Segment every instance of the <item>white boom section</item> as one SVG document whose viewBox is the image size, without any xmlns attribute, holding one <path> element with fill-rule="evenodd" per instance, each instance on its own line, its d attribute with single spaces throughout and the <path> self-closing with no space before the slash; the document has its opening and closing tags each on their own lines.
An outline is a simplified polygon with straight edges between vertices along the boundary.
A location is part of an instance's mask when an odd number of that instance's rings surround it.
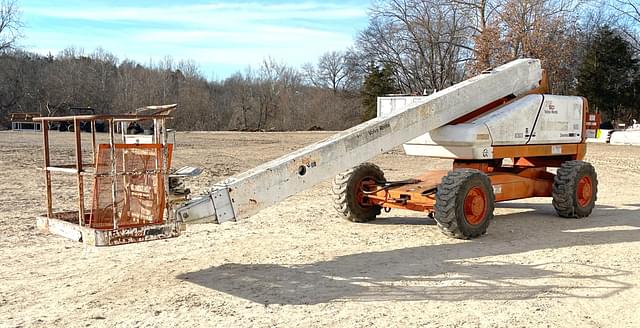
<svg viewBox="0 0 640 328">
<path fill-rule="evenodd" d="M 542 75 L 540 61 L 532 59 L 516 60 L 426 97 L 423 101 L 409 106 L 405 110 L 386 117 L 376 118 L 339 133 L 331 137 L 237 175 L 213 186 L 207 195 L 194 199 L 176 210 L 176 218 L 183 222 L 212 222 L 219 223 L 245 218 L 294 194 L 311 187 L 345 170 L 434 129 L 444 125 L 493 101 L 509 95 L 519 96 L 539 86 Z"/>
</svg>

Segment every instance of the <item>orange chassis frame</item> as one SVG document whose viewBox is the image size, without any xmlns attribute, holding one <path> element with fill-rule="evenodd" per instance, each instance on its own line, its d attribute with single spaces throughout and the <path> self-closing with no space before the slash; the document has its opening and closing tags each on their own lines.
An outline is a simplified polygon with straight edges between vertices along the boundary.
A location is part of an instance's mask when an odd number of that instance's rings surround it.
<svg viewBox="0 0 640 328">
<path fill-rule="evenodd" d="M 562 149 L 563 155 L 532 157 L 528 154 L 548 147 L 550 154 L 551 145 L 537 146 L 526 146 L 504 147 L 505 152 L 521 153 L 522 155 L 512 157 L 514 165 L 502 165 L 502 159 L 484 160 L 454 160 L 453 169 L 471 168 L 479 170 L 487 174 L 495 191 L 495 201 L 497 202 L 534 197 L 550 197 L 555 174 L 547 172 L 547 167 L 558 167 L 566 161 L 583 159 L 586 152 L 586 144 L 563 144 Z M 448 171 L 429 171 L 415 179 L 411 183 L 389 188 L 380 188 L 375 181 L 368 180 L 362 181 L 357 197 L 362 205 L 376 205 L 385 208 L 405 209 L 423 212 L 432 212 L 435 204 L 435 195 L 438 185 Z M 503 151 L 499 147 L 495 147 L 494 151 Z"/>
<path fill-rule="evenodd" d="M 546 167 L 560 167 L 565 161 L 582 160 L 586 153 L 586 129 L 588 114 L 588 103 L 584 98 L 582 141 L 576 144 L 531 145 L 511 146 L 499 146 L 493 147 L 493 159 L 483 160 L 454 159 L 452 170 L 467 168 L 479 170 L 487 174 L 493 187 L 496 202 L 506 201 L 534 197 L 552 197 L 552 190 L 555 174 L 548 172 Z M 375 180 L 367 179 L 360 182 L 356 197 L 361 206 L 379 206 L 386 209 L 406 209 L 415 211 L 432 213 L 435 205 L 437 187 L 449 171 L 429 171 L 422 175 L 399 185 L 381 188 Z M 456 124 L 469 121 L 476 117 L 513 100 L 516 97 L 506 97 L 486 105 L 450 124 Z M 545 75 L 539 87 L 527 94 L 544 93 L 549 89 Z M 473 204 L 465 212 L 481 211 L 483 206 L 479 204 Z M 514 164 L 508 165 L 502 164 L 504 158 L 510 158 Z"/>
</svg>

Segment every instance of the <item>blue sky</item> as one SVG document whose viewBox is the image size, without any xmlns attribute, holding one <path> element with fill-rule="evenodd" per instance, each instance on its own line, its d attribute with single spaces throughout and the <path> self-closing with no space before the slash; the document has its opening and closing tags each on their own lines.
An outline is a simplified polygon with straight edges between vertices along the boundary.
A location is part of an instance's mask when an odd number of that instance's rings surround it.
<svg viewBox="0 0 640 328">
<path fill-rule="evenodd" d="M 259 1 L 151 1 L 147 0 L 113 1 L 66 0 L 62 1 L 20 0 L 19 4 L 25 26 L 22 46 L 29 50 L 43 54 L 54 53 L 71 46 L 83 49 L 87 54 L 99 47 L 113 53 L 121 60 L 128 58 L 144 63 L 160 60 L 169 54 L 176 61 L 183 59 L 192 59 L 200 65 L 202 73 L 208 78 L 221 79 L 250 65 L 256 66 L 267 56 L 297 67 L 307 62 L 314 62 L 324 51 L 343 50 L 353 44 L 353 40 L 358 31 L 366 27 L 369 0 L 359 0 Z"/>
</svg>

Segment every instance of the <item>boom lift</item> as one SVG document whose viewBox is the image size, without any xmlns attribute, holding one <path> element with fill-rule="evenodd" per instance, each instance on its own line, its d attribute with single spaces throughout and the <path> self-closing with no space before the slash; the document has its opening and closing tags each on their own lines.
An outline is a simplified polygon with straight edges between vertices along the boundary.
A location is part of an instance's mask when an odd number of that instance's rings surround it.
<svg viewBox="0 0 640 328">
<path fill-rule="evenodd" d="M 220 223 L 245 218 L 298 192 L 308 188 L 340 172 L 334 179 L 333 188 L 335 207 L 346 219 L 355 222 L 365 222 L 373 219 L 384 209 L 398 208 L 425 212 L 434 218 L 444 233 L 457 238 L 472 238 L 484 234 L 492 217 L 495 202 L 534 197 L 553 197 L 553 206 L 561 217 L 586 217 L 592 212 L 597 195 L 597 177 L 593 167 L 582 160 L 586 152 L 585 129 L 588 107 L 586 98 L 546 95 L 547 88 L 539 60 L 521 58 L 426 97 L 406 99 L 410 104 L 349 129 L 334 136 L 230 178 L 214 186 L 204 195 L 186 203 L 175 211 L 176 220 L 183 222 L 209 222 Z M 448 158 L 453 159 L 452 171 L 429 171 L 414 179 L 393 182 L 386 181 L 381 168 L 365 161 L 402 144 L 408 155 Z M 558 168 L 556 175 L 546 168 Z"/>
</svg>

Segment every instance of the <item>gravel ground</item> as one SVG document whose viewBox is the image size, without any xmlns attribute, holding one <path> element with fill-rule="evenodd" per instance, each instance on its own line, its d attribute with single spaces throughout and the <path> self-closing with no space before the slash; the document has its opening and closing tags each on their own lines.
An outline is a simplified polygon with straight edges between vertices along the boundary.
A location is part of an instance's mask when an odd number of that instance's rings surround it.
<svg viewBox="0 0 640 328">
<path fill-rule="evenodd" d="M 579 220 L 557 218 L 549 199 L 537 198 L 498 204 L 488 234 L 478 239 L 467 241 L 450 239 L 439 232 L 433 221 L 418 213 L 395 210 L 368 224 L 355 224 L 340 219 L 331 206 L 328 181 L 237 223 L 190 226 L 182 236 L 174 239 L 107 248 L 93 248 L 36 230 L 34 217 L 44 212 L 42 174 L 36 170 L 42 159 L 40 134 L 0 132 L 0 184 L 4 190 L 0 201 L 0 327 L 187 327 L 194 326 L 243 327 L 297 326 L 302 327 L 390 327 L 640 327 L 640 186 L 640 147 L 590 145 L 587 160 L 595 165 L 600 183 L 598 205 L 591 217 Z M 226 177 L 330 135 L 326 133 L 178 133 L 174 165 L 197 165 L 206 168 L 205 173 L 191 184 L 196 191 Z M 407 157 L 398 149 L 373 159 L 391 179 L 412 177 L 427 169 L 447 169 L 451 162 L 443 160 Z M 74 179 L 57 175 L 55 207 L 59 209 L 73 209 Z M 70 161 L 72 153 L 70 134 L 52 133 L 56 161 Z"/>
</svg>

